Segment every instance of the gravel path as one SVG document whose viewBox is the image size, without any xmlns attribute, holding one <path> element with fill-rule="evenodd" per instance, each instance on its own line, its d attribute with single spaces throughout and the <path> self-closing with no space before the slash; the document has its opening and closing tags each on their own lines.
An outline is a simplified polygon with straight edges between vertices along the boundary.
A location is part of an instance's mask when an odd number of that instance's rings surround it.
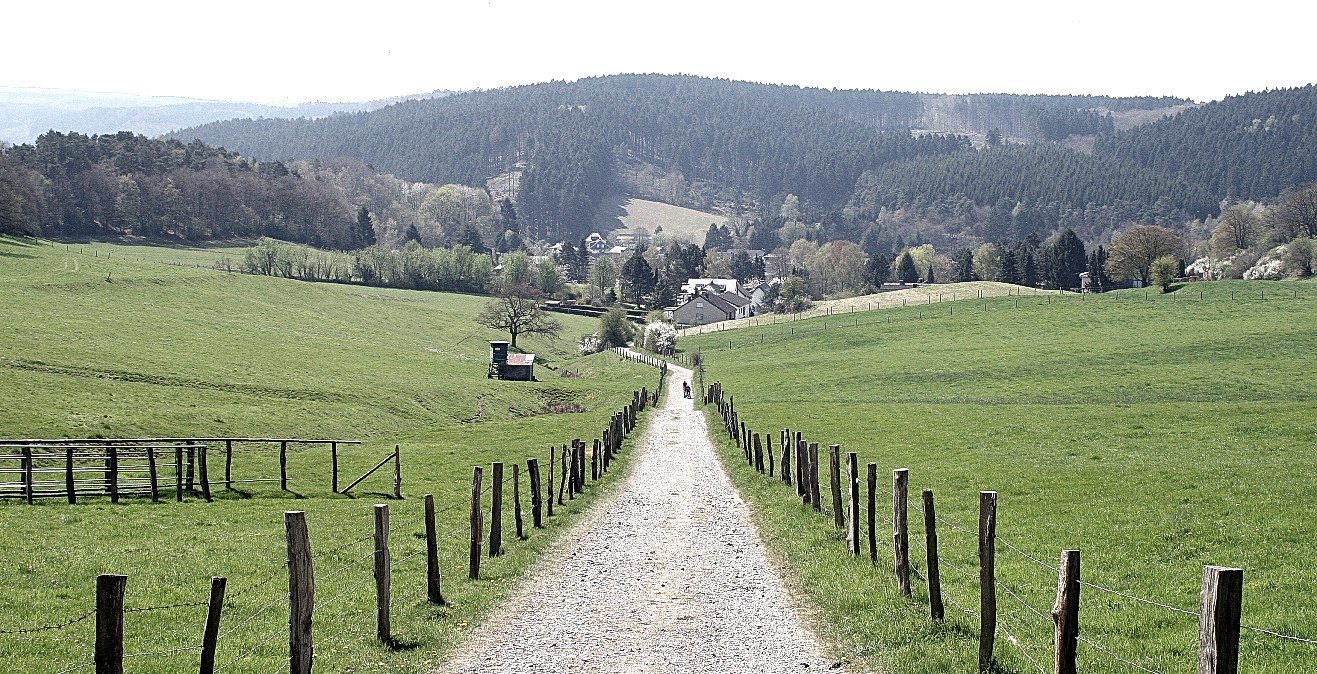
<svg viewBox="0 0 1317 674">
<path fill-rule="evenodd" d="M 681 381 L 689 381 L 690 371 L 672 366 L 665 405 L 651 414 L 631 476 L 563 538 L 559 549 L 533 578 L 438 671 L 443 672 L 540 672 L 577 674 L 595 672 L 790 672 L 827 670 L 832 663 L 824 658 L 819 644 L 794 610 L 753 526 L 747 506 L 734 491 L 711 446 L 704 417 L 682 395 Z"/>
</svg>

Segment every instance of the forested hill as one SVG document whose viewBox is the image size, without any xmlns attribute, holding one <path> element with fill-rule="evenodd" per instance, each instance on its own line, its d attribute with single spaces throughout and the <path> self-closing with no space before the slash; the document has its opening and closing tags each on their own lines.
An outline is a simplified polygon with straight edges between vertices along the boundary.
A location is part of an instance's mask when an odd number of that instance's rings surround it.
<svg viewBox="0 0 1317 674">
<path fill-rule="evenodd" d="M 682 76 L 621 75 L 460 94 L 437 100 L 405 102 L 369 113 L 347 114 L 319 120 L 240 120 L 206 125 L 175 134 L 180 140 L 198 139 L 261 159 L 350 157 L 406 179 L 437 183 L 480 184 L 488 176 L 523 167 L 517 206 L 531 226 L 532 236 L 575 238 L 591 225 L 594 206 L 619 187 L 618 176 L 635 163 L 674 175 L 683 184 L 704 186 L 718 201 L 761 208 L 788 193 L 796 194 L 811 212 L 826 213 L 847 204 L 862 172 L 892 163 L 971 151 L 967 139 L 945 134 L 910 134 L 910 129 L 939 127 L 965 133 L 999 132 L 1020 140 L 1046 140 L 1111 131 L 1112 123 L 1105 111 L 1160 108 L 1185 103 L 1182 99 L 998 95 L 942 96 L 872 91 L 834 91 Z"/>
</svg>

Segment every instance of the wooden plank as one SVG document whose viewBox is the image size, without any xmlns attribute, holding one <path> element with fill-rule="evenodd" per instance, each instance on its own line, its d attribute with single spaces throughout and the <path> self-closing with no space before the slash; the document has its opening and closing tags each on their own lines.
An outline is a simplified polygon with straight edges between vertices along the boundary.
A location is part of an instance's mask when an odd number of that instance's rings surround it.
<svg viewBox="0 0 1317 674">
<path fill-rule="evenodd" d="M 839 530 L 843 530 L 846 524 L 842 504 L 842 492 L 840 462 L 840 445 L 831 443 L 828 447 L 830 492 L 832 505 L 834 527 Z"/>
<path fill-rule="evenodd" d="M 366 472 L 343 489 L 342 493 L 347 493 L 379 469 L 389 462 L 394 459 L 394 453 L 391 453 Z M 285 481 L 281 478 L 281 483 Z"/>
<path fill-rule="evenodd" d="M 980 614 L 981 622 L 978 657 L 980 671 L 991 667 L 995 642 L 996 612 L 995 571 L 995 538 L 997 491 L 980 491 L 979 533 L 980 587 Z"/>
<path fill-rule="evenodd" d="M 475 465 L 473 472 L 470 519 L 470 534 L 469 567 L 468 577 L 473 580 L 479 579 L 479 572 L 481 553 L 481 549 L 483 542 L 483 520 L 481 506 L 482 468 Z"/>
<path fill-rule="evenodd" d="M 926 561 L 927 567 L 927 579 L 931 618 L 939 621 L 944 618 L 944 608 L 940 582 L 940 566 L 938 556 L 938 542 L 936 528 L 936 518 L 933 491 L 925 489 L 922 493 L 924 512 Z"/>
<path fill-rule="evenodd" d="M 502 514 L 504 466 L 502 462 L 493 462 L 491 478 L 492 485 L 491 518 L 488 555 L 492 557 L 502 556 Z"/>
<path fill-rule="evenodd" d="M 1061 554 L 1058 576 L 1058 584 L 1057 597 L 1051 613 L 1055 628 L 1055 649 L 1054 670 L 1055 674 L 1077 674 L 1076 660 L 1079 629 L 1080 580 L 1080 550 L 1065 550 Z"/>
<path fill-rule="evenodd" d="M 425 494 L 424 499 L 424 511 L 427 559 L 427 597 L 430 602 L 440 605 L 446 604 L 442 594 L 441 575 L 438 556 L 437 522 L 433 494 Z"/>
<path fill-rule="evenodd" d="M 391 589 L 391 557 L 389 547 L 389 506 L 385 504 L 376 504 L 373 509 L 374 515 L 374 577 L 376 589 L 377 639 L 382 644 L 392 644 L 390 617 Z"/>
<path fill-rule="evenodd" d="M 203 633 L 199 672 L 203 674 L 213 674 L 215 670 L 214 664 L 227 581 L 225 577 L 212 577 L 211 590 L 208 605 L 207 617 Z"/>
<path fill-rule="evenodd" d="M 1198 665 L 1197 674 L 1238 674 L 1238 664 L 1243 580 L 1243 569 L 1215 566 L 1205 566 L 1201 593 Z"/>
<path fill-rule="evenodd" d="M 312 623 L 315 595 L 313 564 L 308 531 L 304 511 L 288 511 L 284 513 L 289 580 L 289 674 L 311 674 L 313 658 Z"/>
<path fill-rule="evenodd" d="M 123 644 L 124 598 L 127 576 L 121 575 L 104 574 L 97 576 L 95 607 L 95 638 L 94 663 L 96 674 L 123 674 L 124 645 Z"/>
<path fill-rule="evenodd" d="M 904 597 L 912 597 L 912 591 L 909 558 L 908 525 L 908 469 L 893 469 L 893 523 L 894 569 L 900 595 Z"/>
</svg>

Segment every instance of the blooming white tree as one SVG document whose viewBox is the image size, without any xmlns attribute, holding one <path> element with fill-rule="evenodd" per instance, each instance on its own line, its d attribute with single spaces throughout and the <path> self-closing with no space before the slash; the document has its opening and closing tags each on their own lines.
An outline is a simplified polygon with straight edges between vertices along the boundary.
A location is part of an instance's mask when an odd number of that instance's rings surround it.
<svg viewBox="0 0 1317 674">
<path fill-rule="evenodd" d="M 644 334 L 644 348 L 652 352 L 667 355 L 674 353 L 677 342 L 677 331 L 670 323 L 658 321 L 647 324 Z"/>
</svg>

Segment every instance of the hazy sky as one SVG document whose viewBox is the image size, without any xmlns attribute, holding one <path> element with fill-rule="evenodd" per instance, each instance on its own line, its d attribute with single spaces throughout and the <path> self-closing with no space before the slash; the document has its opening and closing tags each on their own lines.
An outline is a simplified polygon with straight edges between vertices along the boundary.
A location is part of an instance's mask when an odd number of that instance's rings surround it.
<svg viewBox="0 0 1317 674">
<path fill-rule="evenodd" d="M 626 72 L 682 73 L 808 86 L 937 92 L 1086 93 L 1120 95 L 1177 95 L 1204 101 L 1246 91 L 1303 85 L 1317 79 L 1311 32 L 1317 9 L 1307 2 L 1261 4 L 1111 0 L 1099 2 L 973 2 L 799 1 L 788 3 L 669 0 L 641 3 L 550 0 L 313 2 L 231 0 L 198 2 L 16 0 L 0 12 L 0 86 L 39 87 L 283 103 L 363 100 L 442 89 L 463 90 Z"/>
</svg>

